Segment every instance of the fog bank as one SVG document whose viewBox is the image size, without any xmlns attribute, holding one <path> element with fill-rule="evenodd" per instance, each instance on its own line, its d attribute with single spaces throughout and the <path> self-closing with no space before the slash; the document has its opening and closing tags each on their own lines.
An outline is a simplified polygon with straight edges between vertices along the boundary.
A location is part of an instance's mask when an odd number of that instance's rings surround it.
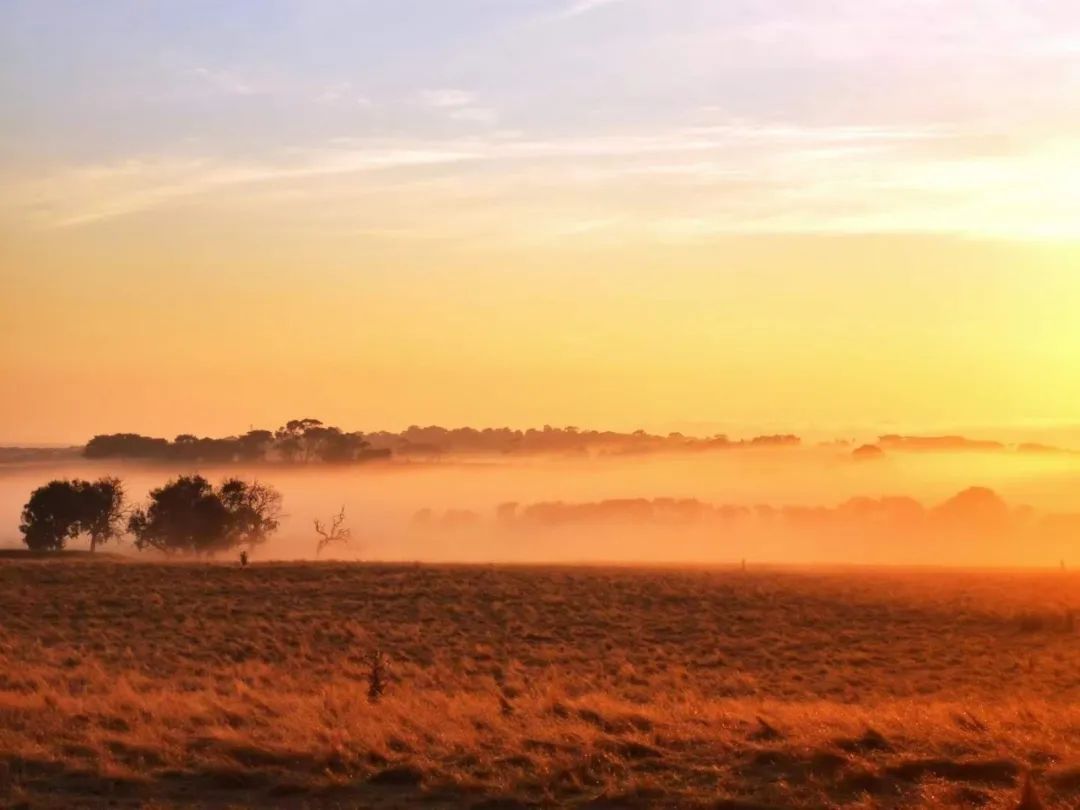
<svg viewBox="0 0 1080 810">
<path fill-rule="evenodd" d="M 247 468 L 142 464 L 112 460 L 0 465 L 0 546 L 19 545 L 19 513 L 31 490 L 53 478 L 119 475 L 132 502 L 142 502 L 150 489 L 181 473 L 200 472 L 215 481 L 233 475 L 266 481 L 283 492 L 285 516 L 278 534 L 254 552 L 254 559 L 308 559 L 315 555 L 314 518 L 327 519 L 344 505 L 354 541 L 326 553 L 340 559 L 545 562 L 550 561 L 697 562 L 812 562 L 1054 565 L 1069 552 L 1069 520 L 1047 523 L 1047 516 L 1074 511 L 1080 491 L 1080 461 L 1072 455 L 978 453 L 893 453 L 863 462 L 852 458 L 849 447 L 751 449 L 713 453 L 592 458 L 543 458 L 471 457 L 428 463 L 397 461 L 345 467 L 271 465 Z M 854 498 L 910 498 L 928 513 L 968 487 L 985 487 L 997 494 L 1008 507 L 1009 536 L 974 515 L 971 525 L 945 527 L 934 520 L 851 519 L 857 508 L 840 508 Z M 523 520 L 530 506 L 560 504 L 584 519 Z M 658 498 L 685 503 L 683 515 L 652 508 Z M 509 521 L 505 506 L 511 503 L 518 505 Z"/>
</svg>

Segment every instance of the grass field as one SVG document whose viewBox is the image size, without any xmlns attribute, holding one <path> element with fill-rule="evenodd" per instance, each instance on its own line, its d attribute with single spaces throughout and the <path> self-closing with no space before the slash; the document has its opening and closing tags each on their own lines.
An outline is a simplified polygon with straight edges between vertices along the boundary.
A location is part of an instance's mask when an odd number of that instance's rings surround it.
<svg viewBox="0 0 1080 810">
<path fill-rule="evenodd" d="M 580 805 L 618 807 L 1015 807 L 1029 770 L 1047 807 L 1080 806 L 1080 635 L 1072 614 L 1080 609 L 1080 575 L 1063 572 L 979 572 L 840 570 L 694 570 L 269 564 L 247 567 L 74 558 L 52 559 L 0 559 L 0 807 L 91 807 L 507 807 Z M 387 681 L 381 699 L 368 700 L 374 667 Z"/>
</svg>

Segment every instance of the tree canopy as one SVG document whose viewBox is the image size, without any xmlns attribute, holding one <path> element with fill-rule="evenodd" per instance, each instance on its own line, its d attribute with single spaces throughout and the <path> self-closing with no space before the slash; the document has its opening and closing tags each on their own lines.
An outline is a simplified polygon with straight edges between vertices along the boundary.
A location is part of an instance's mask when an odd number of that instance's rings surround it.
<svg viewBox="0 0 1080 810">
<path fill-rule="evenodd" d="M 201 475 L 179 476 L 151 492 L 148 504 L 133 511 L 127 525 L 138 549 L 154 549 L 171 553 L 208 554 L 261 543 L 278 528 L 281 511 L 281 494 L 269 485 L 232 478 L 226 480 L 216 488 Z"/>
<path fill-rule="evenodd" d="M 62 550 L 68 541 L 84 534 L 89 538 L 92 553 L 101 544 L 121 535 L 124 510 L 124 492 L 119 478 L 103 477 L 94 482 L 83 480 L 54 480 L 33 491 L 28 502 L 24 505 L 20 527 L 25 544 L 33 551 Z"/>
</svg>

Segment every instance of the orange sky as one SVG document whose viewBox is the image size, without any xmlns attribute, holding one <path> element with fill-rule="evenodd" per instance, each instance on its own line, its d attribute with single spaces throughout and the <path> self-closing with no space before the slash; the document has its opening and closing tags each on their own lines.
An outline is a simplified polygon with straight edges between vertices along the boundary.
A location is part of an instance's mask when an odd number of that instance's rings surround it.
<svg viewBox="0 0 1080 810">
<path fill-rule="evenodd" d="M 17 277 L 19 296 L 3 299 L 6 350 L 0 380 L 0 417 L 9 441 L 79 440 L 102 431 L 230 433 L 307 414 L 355 428 L 396 428 L 417 423 L 529 426 L 547 423 L 662 430 L 700 423 L 703 429 L 922 428 L 956 425 L 1023 425 L 1080 421 L 1080 321 L 1074 315 L 1080 292 L 1075 249 L 911 236 L 726 238 L 669 248 L 635 244 L 529 250 L 444 248 L 440 251 L 369 252 L 345 242 L 301 246 L 269 234 L 263 245 L 234 237 L 211 245 L 185 235 L 173 244 L 144 244 L 118 236 L 15 246 L 16 264 L 34 269 Z"/>
<path fill-rule="evenodd" d="M 793 0 L 750 10 L 699 0 L 523 0 L 514 4 L 456 3 L 315 4 L 283 1 L 244 8 L 182 3 L 91 10 L 45 2 L 13 2 L 2 11 L 4 134 L 0 143 L 0 442 L 80 441 L 97 432 L 227 434 L 309 415 L 356 429 L 400 428 L 415 423 L 716 431 L 1052 430 L 1080 424 L 1080 126 L 1080 14 L 1073 3 L 1010 4 L 978 0 L 980 25 L 945 7 L 921 15 L 888 0 L 840 2 L 826 15 Z"/>
</svg>

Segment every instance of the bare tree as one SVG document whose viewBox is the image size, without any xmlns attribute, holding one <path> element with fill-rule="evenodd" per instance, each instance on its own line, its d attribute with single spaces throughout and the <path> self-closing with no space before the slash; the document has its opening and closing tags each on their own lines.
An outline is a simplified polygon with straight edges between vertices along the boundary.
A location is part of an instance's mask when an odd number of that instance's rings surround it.
<svg viewBox="0 0 1080 810">
<path fill-rule="evenodd" d="M 338 514 L 332 517 L 329 528 L 318 519 L 314 519 L 314 528 L 319 537 L 317 544 L 317 556 L 319 556 L 326 547 L 333 544 L 347 544 L 351 537 L 351 530 L 344 526 L 345 518 L 345 509 L 343 505 Z"/>
</svg>

